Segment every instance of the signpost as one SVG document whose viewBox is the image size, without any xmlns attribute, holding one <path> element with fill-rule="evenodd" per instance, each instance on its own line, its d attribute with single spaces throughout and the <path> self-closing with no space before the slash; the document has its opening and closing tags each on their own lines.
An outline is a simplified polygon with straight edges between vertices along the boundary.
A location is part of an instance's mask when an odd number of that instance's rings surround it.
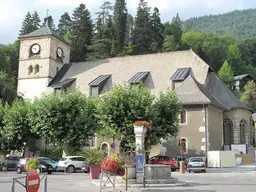
<svg viewBox="0 0 256 192">
<path fill-rule="evenodd" d="M 28 172 L 26 179 L 26 186 L 27 192 L 38 192 L 40 185 L 40 177 L 37 171 L 36 170 L 32 170 Z"/>
<path fill-rule="evenodd" d="M 143 178 L 144 178 L 143 174 L 144 168 L 144 155 L 139 153 L 139 154 L 136 155 L 136 173 L 137 183 L 143 183 Z"/>
</svg>

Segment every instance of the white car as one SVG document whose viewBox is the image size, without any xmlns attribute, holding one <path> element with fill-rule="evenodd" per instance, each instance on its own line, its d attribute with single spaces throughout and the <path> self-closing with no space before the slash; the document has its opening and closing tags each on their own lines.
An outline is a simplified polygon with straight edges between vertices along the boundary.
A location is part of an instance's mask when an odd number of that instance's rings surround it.
<svg viewBox="0 0 256 192">
<path fill-rule="evenodd" d="M 69 173 L 72 173 L 76 171 L 77 170 L 82 170 L 82 169 L 84 166 L 86 162 L 86 158 L 81 156 L 67 156 L 62 158 L 61 158 L 58 163 L 58 171 L 65 171 Z"/>
</svg>

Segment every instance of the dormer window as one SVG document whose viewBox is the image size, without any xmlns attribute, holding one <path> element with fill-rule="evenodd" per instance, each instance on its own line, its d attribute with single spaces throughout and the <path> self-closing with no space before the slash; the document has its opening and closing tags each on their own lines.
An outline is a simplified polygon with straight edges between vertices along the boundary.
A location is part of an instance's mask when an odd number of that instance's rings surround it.
<svg viewBox="0 0 256 192">
<path fill-rule="evenodd" d="M 129 83 L 132 85 L 137 85 L 142 82 L 144 85 L 144 83 L 150 72 L 146 71 L 148 72 L 139 72 L 134 75 L 128 82 Z"/>
<path fill-rule="evenodd" d="M 89 83 L 90 89 L 90 96 L 95 96 L 101 94 L 102 91 L 106 85 L 108 80 L 111 76 L 112 75 L 101 75 L 95 79 L 91 82 Z"/>
<path fill-rule="evenodd" d="M 28 68 L 28 75 L 32 74 L 33 70 L 33 68 L 31 64 Z"/>
<path fill-rule="evenodd" d="M 39 73 L 39 65 L 36 65 L 35 68 L 34 74 L 35 72 L 35 74 Z"/>
<path fill-rule="evenodd" d="M 178 68 L 171 78 L 172 82 L 172 88 L 173 90 L 177 88 L 190 74 L 191 72 L 191 68 Z"/>
</svg>

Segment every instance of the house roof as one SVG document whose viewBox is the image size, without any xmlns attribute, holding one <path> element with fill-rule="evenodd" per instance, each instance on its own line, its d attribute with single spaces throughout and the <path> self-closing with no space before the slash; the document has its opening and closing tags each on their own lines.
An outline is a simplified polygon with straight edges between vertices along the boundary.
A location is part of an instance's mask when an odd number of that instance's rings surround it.
<svg viewBox="0 0 256 192">
<path fill-rule="evenodd" d="M 239 108 L 248 110 L 252 110 L 251 109 L 239 100 L 225 85 L 217 76 L 216 74 L 212 72 L 212 73 L 209 74 L 209 79 L 206 86 L 211 93 L 220 101 L 223 106 L 229 110 L 236 109 L 234 108 Z"/>
<path fill-rule="evenodd" d="M 107 74 L 109 75 L 101 75 L 88 84 L 88 85 L 93 86 L 98 86 L 103 83 L 107 80 L 108 80 L 108 78 L 112 75 Z"/>
<path fill-rule="evenodd" d="M 176 81 L 180 81 L 185 80 L 188 76 L 191 70 L 191 68 L 178 68 L 171 78 L 171 80 Z"/>
<path fill-rule="evenodd" d="M 50 82 L 48 85 L 48 87 L 52 87 L 57 84 L 61 82 L 62 79 L 68 71 L 72 65 L 73 64 L 64 64 L 62 67 L 57 73 L 54 77 Z"/>
<path fill-rule="evenodd" d="M 21 36 L 19 37 L 22 38 L 38 37 L 43 36 L 53 36 L 58 39 L 65 43 L 65 44 L 69 45 L 69 43 L 68 43 L 61 37 L 50 27 L 49 28 L 48 24 L 47 22 L 44 26 L 28 34 Z"/>
<path fill-rule="evenodd" d="M 224 110 L 227 110 L 219 101 L 209 90 L 194 79 L 193 77 L 189 76 L 176 90 L 176 92 L 182 104 L 192 105 L 199 104 L 211 104 Z"/>
<path fill-rule="evenodd" d="M 234 80 L 241 80 L 245 78 L 246 77 L 250 77 L 248 78 L 254 79 L 248 74 L 244 74 L 242 75 L 236 76 L 235 75 Z"/>
<path fill-rule="evenodd" d="M 76 79 L 74 78 L 70 78 L 72 79 L 66 79 L 54 85 L 53 84 L 53 88 L 58 89 L 62 88 L 66 88 L 70 86 Z"/>
<path fill-rule="evenodd" d="M 148 72 L 139 72 L 134 75 L 129 81 L 128 79 L 128 83 L 141 83 L 139 82 L 144 81 L 149 74 L 151 72 L 146 71 Z"/>
</svg>

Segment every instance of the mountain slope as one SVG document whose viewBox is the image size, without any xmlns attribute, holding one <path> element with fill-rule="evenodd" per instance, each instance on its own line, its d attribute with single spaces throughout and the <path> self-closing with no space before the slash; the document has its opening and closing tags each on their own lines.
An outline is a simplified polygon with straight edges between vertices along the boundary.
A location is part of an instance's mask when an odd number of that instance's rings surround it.
<svg viewBox="0 0 256 192">
<path fill-rule="evenodd" d="M 249 38 L 256 37 L 256 9 L 246 9 L 248 10 L 237 11 L 233 11 L 225 14 L 213 15 L 199 17 L 197 18 L 195 17 L 188 20 L 186 20 L 190 22 L 191 30 L 197 30 L 217 33 L 219 35 L 230 34 L 237 39 L 244 39 Z"/>
</svg>

